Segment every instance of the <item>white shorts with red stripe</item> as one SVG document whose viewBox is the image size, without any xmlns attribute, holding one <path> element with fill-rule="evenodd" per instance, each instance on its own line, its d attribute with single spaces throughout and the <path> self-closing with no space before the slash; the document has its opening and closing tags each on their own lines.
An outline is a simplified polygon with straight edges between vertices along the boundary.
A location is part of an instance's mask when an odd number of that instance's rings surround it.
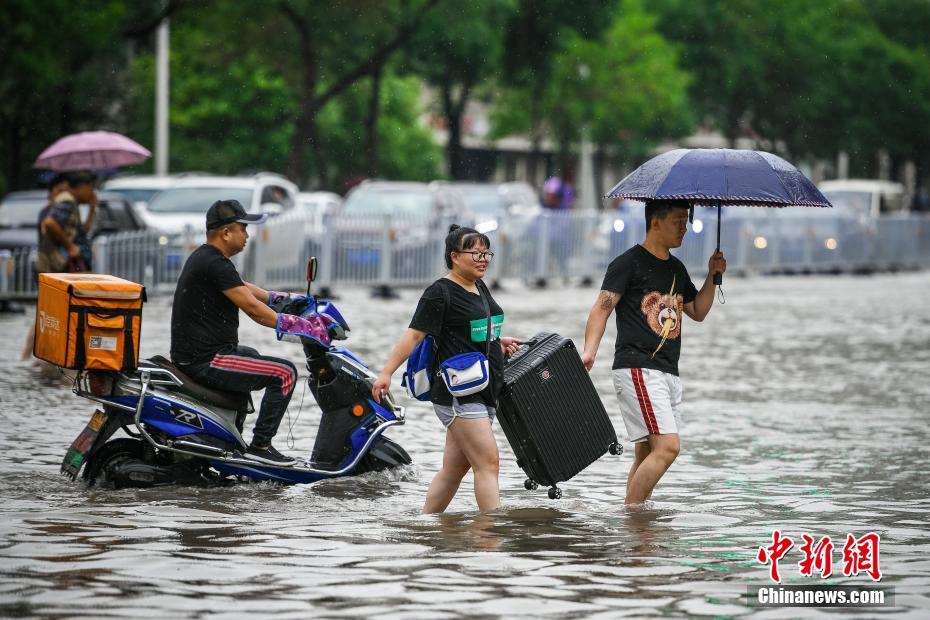
<svg viewBox="0 0 930 620">
<path fill-rule="evenodd" d="M 679 377 L 659 370 L 644 368 L 622 368 L 613 371 L 613 378 L 623 419 L 630 441 L 637 442 L 646 441 L 648 435 L 678 433 L 681 425 L 681 415 L 682 389 Z"/>
</svg>

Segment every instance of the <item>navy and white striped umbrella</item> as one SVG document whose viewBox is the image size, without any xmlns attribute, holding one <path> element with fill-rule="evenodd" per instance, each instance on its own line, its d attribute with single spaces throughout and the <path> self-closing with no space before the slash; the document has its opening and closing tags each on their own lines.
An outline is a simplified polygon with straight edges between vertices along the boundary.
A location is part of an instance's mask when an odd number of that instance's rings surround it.
<svg viewBox="0 0 930 620">
<path fill-rule="evenodd" d="M 717 250 L 720 248 L 720 206 L 809 207 L 828 207 L 832 206 L 811 181 L 789 162 L 768 152 L 749 150 L 721 149 L 676 149 L 650 159 L 620 181 L 606 196 L 611 197 L 644 200 L 664 199 L 689 201 L 693 204 L 718 207 Z"/>
</svg>

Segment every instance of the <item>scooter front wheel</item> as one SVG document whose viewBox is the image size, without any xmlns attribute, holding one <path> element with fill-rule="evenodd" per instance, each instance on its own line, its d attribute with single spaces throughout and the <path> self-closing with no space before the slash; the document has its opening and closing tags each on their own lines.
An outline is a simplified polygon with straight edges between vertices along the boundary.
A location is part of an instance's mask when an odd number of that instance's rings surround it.
<svg viewBox="0 0 930 620">
<path fill-rule="evenodd" d="M 412 462 L 411 458 L 404 448 L 395 442 L 382 435 L 375 443 L 369 451 L 361 460 L 356 469 L 357 474 L 373 471 L 381 471 L 391 468 L 409 464 Z"/>
</svg>

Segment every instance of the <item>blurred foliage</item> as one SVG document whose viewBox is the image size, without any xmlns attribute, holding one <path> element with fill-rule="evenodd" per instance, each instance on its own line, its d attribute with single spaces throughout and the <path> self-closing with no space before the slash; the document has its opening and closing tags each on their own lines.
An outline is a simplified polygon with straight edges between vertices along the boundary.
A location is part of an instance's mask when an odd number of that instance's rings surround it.
<svg viewBox="0 0 930 620">
<path fill-rule="evenodd" d="M 131 10 L 124 0 L 87 0 L 80 11 L 75 11 L 71 0 L 4 0 L 0 5 L 0 176 L 11 189 L 30 186 L 31 166 L 38 154 L 62 135 L 84 129 L 107 128 L 111 115 L 118 106 L 125 79 L 119 70 L 124 61 L 125 44 L 119 32 Z"/>
<path fill-rule="evenodd" d="M 561 49 L 553 56 L 547 78 L 542 87 L 510 88 L 501 99 L 494 114 L 495 135 L 502 136 L 517 132 L 548 135 L 557 141 L 564 152 L 579 139 L 581 127 L 587 127 L 592 141 L 600 150 L 609 149 L 623 159 L 643 157 L 659 138 L 684 136 L 693 127 L 693 115 L 687 93 L 689 75 L 678 67 L 677 51 L 655 30 L 656 18 L 644 11 L 641 0 L 622 0 L 610 25 L 598 38 L 587 38 L 575 32 L 565 32 L 561 38 Z"/>
<path fill-rule="evenodd" d="M 477 85 L 496 79 L 504 54 L 504 37 L 500 24 L 505 23 L 517 7 L 515 0 L 471 0 L 467 2 L 446 2 L 437 7 L 426 17 L 422 26 L 413 36 L 404 64 L 405 68 L 422 77 L 438 91 L 438 107 L 445 120 L 449 135 L 447 150 L 449 173 L 452 178 L 466 178 L 468 173 L 462 160 L 461 145 L 461 124 L 466 104 Z"/>
<path fill-rule="evenodd" d="M 419 124 L 418 114 L 421 83 L 419 79 L 388 74 L 382 78 L 380 97 L 381 104 L 378 125 L 381 157 L 377 175 L 382 178 L 427 181 L 444 177 L 442 150 L 433 140 L 430 131 Z M 339 172 L 338 178 L 343 179 L 343 186 L 334 188 L 339 192 L 346 189 L 345 182 L 356 180 L 365 173 L 364 166 L 367 145 L 363 131 L 364 119 L 371 89 L 370 81 L 363 81 L 356 84 L 331 105 L 326 107 L 320 117 L 320 132 L 324 142 L 323 146 L 333 168 Z"/>
<path fill-rule="evenodd" d="M 170 114 L 170 170 L 200 170 L 223 174 L 233 174 L 247 170 L 281 170 L 286 160 L 293 128 L 287 119 L 293 116 L 296 97 L 282 76 L 273 73 L 249 52 L 237 58 L 224 59 L 220 65 L 212 57 L 211 40 L 198 32 L 174 32 L 171 54 L 172 67 L 184 67 L 171 73 Z M 154 109 L 155 57 L 147 53 L 135 59 L 132 68 L 131 113 L 129 117 L 129 135 L 143 143 L 149 143 L 154 133 Z M 223 66 L 223 71 L 216 71 L 215 66 Z"/>
<path fill-rule="evenodd" d="M 930 60 L 927 53 L 926 25 L 930 22 L 930 3 L 923 0 L 890 1 L 844 0 L 758 2 L 754 0 L 655 0 L 650 6 L 660 14 L 660 31 L 681 46 L 683 66 L 694 75 L 690 94 L 698 110 L 730 139 L 745 135 L 760 135 L 784 141 L 788 153 L 832 158 L 843 148 L 865 169 L 879 149 L 884 148 L 895 158 L 911 157 L 926 164 L 930 143 Z"/>
<path fill-rule="evenodd" d="M 341 191 L 343 180 L 366 172 L 394 178 L 434 178 L 442 173 L 442 156 L 421 120 L 421 84 L 433 86 L 435 111 L 453 129 L 459 128 L 467 102 L 479 97 L 492 107 L 494 136 L 521 131 L 538 147 L 544 138 L 553 139 L 568 158 L 584 126 L 600 152 L 633 162 L 646 156 L 659 141 L 682 136 L 696 126 L 720 130 L 731 140 L 745 136 L 763 139 L 789 157 L 833 159 L 839 149 L 850 153 L 854 170 L 873 175 L 877 151 L 885 149 L 896 163 L 911 158 L 926 177 L 930 142 L 930 4 L 927 0 L 727 0 L 593 0 L 579 4 L 552 0 L 336 0 L 326 3 L 313 0 L 170 0 L 166 3 L 123 0 L 3 0 L 0 5 L 0 190 L 33 186 L 32 162 L 42 149 L 64 134 L 87 129 L 118 130 L 151 147 L 153 134 L 154 30 L 164 13 L 171 18 L 171 168 L 217 172 L 271 169 Z M 453 177 L 472 175 L 460 153 L 461 134 L 453 131 L 446 155 Z"/>
</svg>

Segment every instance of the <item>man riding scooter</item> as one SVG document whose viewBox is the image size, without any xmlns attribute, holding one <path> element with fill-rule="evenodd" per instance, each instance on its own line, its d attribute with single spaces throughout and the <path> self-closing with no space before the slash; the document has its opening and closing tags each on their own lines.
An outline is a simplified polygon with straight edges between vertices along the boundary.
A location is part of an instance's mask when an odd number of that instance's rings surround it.
<svg viewBox="0 0 930 620">
<path fill-rule="evenodd" d="M 222 391 L 243 392 L 266 389 L 251 440 L 244 457 L 257 462 L 288 467 L 297 462 L 275 449 L 272 443 L 297 382 L 297 370 L 293 363 L 285 359 L 262 355 L 255 349 L 238 344 L 238 313 L 240 309 L 256 322 L 267 327 L 304 334 L 328 341 L 329 317 L 313 316 L 306 318 L 275 312 L 269 305 L 290 294 L 268 291 L 242 280 L 230 258 L 244 250 L 248 239 L 247 224 L 262 224 L 268 215 L 248 214 L 237 200 L 220 200 L 211 205 L 206 215 L 207 242 L 192 253 L 187 260 L 179 277 L 173 301 L 171 324 L 171 360 L 197 382 Z"/>
</svg>

